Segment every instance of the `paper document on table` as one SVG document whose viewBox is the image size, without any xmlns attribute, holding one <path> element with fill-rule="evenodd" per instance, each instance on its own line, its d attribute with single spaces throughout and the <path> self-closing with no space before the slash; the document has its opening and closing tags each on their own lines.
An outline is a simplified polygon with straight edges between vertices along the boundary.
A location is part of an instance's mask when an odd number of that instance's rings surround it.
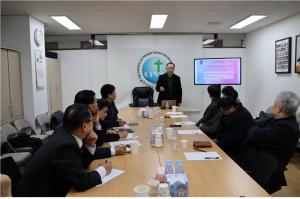
<svg viewBox="0 0 300 199">
<path fill-rule="evenodd" d="M 182 112 L 168 112 L 165 114 L 170 115 L 182 115 L 184 113 Z"/>
<path fill-rule="evenodd" d="M 170 115 L 170 118 L 187 118 L 189 116 L 185 115 Z"/>
<path fill-rule="evenodd" d="M 190 135 L 203 134 L 203 132 L 202 131 L 198 129 L 199 130 L 177 130 L 178 134 L 183 135 Z"/>
<path fill-rule="evenodd" d="M 180 125 L 184 126 L 189 125 L 195 125 L 195 123 L 193 122 L 177 122 L 173 123 L 176 125 Z"/>
<path fill-rule="evenodd" d="M 120 139 L 121 140 L 125 140 L 123 141 L 127 140 L 131 140 L 136 139 L 140 136 L 138 136 L 134 133 L 128 133 L 126 138 Z"/>
<path fill-rule="evenodd" d="M 131 129 L 129 128 L 131 127 L 126 124 L 125 123 L 123 127 L 113 127 L 114 130 L 126 130 Z"/>
<path fill-rule="evenodd" d="M 102 180 L 102 184 L 96 185 L 99 186 L 100 186 L 108 182 L 114 178 L 115 178 L 120 175 L 124 173 L 126 171 L 116 169 L 112 169 L 111 173 L 107 175 L 103 178 L 100 180 Z"/>
<path fill-rule="evenodd" d="M 126 145 L 130 145 L 132 143 L 138 143 L 136 144 L 141 145 L 140 142 L 139 142 L 136 140 L 123 140 L 125 141 L 121 141 L 109 142 L 109 143 L 111 147 L 114 147 L 121 144 Z"/>
<path fill-rule="evenodd" d="M 184 153 L 186 158 L 186 159 L 190 161 L 195 160 L 218 160 L 222 159 L 217 152 L 186 152 Z"/>
</svg>

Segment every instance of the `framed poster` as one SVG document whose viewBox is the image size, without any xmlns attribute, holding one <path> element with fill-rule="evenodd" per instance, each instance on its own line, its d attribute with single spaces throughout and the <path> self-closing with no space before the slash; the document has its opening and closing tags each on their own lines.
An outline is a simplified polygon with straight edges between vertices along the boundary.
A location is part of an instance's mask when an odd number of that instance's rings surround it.
<svg viewBox="0 0 300 199">
<path fill-rule="evenodd" d="M 296 38 L 295 53 L 295 73 L 300 73 L 300 35 L 297 35 Z"/>
<path fill-rule="evenodd" d="M 275 73 L 290 73 L 291 71 L 291 37 L 290 37 L 275 41 Z"/>
<path fill-rule="evenodd" d="M 45 81 L 46 75 L 45 77 L 44 63 L 44 59 L 42 54 L 43 52 L 39 50 L 35 50 L 35 64 L 36 80 L 36 86 L 37 90 L 44 90 L 45 85 Z"/>
</svg>

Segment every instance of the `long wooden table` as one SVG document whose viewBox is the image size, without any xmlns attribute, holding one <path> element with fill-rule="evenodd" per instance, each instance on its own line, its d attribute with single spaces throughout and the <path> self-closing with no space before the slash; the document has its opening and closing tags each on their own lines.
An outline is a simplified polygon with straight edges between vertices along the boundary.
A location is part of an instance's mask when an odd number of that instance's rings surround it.
<svg viewBox="0 0 300 199">
<path fill-rule="evenodd" d="M 213 196 L 231 196 L 235 197 L 242 196 L 248 196 L 265 197 L 270 195 L 262 188 L 246 173 L 225 153 L 211 140 L 205 135 L 177 135 L 177 146 L 176 150 L 171 150 L 171 143 L 165 139 L 164 147 L 160 148 L 151 147 L 150 142 L 150 134 L 151 124 L 156 123 L 155 119 L 150 119 L 140 118 L 137 114 L 138 108 L 124 108 L 120 110 L 119 117 L 127 120 L 131 119 L 135 120 L 139 125 L 132 127 L 139 137 L 138 141 L 142 144 L 137 155 L 128 154 L 123 156 L 117 156 L 110 158 L 114 168 L 124 170 L 125 173 L 105 184 L 88 190 L 83 192 L 78 192 L 73 188 L 69 191 L 68 196 L 76 197 L 83 196 L 87 197 L 92 196 L 105 197 L 103 196 L 126 197 L 134 196 L 133 187 L 137 185 L 146 184 L 149 179 L 154 175 L 155 168 L 164 165 L 165 160 L 171 160 L 174 162 L 182 159 L 185 171 L 189 180 L 189 196 L 196 197 Z M 212 148 L 204 149 L 207 151 L 216 151 L 223 158 L 220 160 L 194 161 L 187 161 L 183 153 L 195 151 L 192 146 L 193 140 L 208 140 L 213 144 Z M 167 127 L 177 121 L 189 121 L 189 118 L 178 118 L 174 119 L 168 118 L 164 118 L 164 126 Z M 89 167 L 90 170 L 95 169 L 103 160 L 95 160 Z M 181 139 L 188 139 L 188 145 L 187 149 L 182 149 L 180 142 Z M 178 129 L 198 129 L 194 125 L 175 128 Z M 161 111 L 163 117 L 167 111 Z"/>
</svg>

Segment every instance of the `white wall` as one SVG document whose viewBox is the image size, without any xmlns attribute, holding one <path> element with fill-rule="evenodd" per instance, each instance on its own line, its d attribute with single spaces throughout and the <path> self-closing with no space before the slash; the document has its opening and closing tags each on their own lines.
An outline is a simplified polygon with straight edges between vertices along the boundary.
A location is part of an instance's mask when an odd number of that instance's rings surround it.
<svg viewBox="0 0 300 199">
<path fill-rule="evenodd" d="M 73 102 L 76 92 L 82 89 L 93 89 L 98 96 L 101 85 L 108 83 L 114 84 L 117 89 L 117 98 L 116 103 L 118 107 L 126 107 L 132 100 L 131 90 L 135 87 L 144 85 L 138 80 L 137 69 L 139 60 L 142 56 L 151 51 L 161 51 L 170 57 L 176 65 L 175 73 L 180 74 L 183 90 L 183 100 L 182 109 L 186 111 L 192 119 L 196 121 L 200 118 L 202 111 L 210 102 L 207 92 L 207 86 L 194 85 L 194 64 L 193 62 L 194 58 L 238 57 L 242 57 L 242 75 L 244 77 L 245 57 L 245 49 L 230 48 L 222 49 L 202 49 L 202 36 L 189 35 L 185 36 L 146 36 L 142 35 L 138 36 L 108 36 L 108 50 L 71 50 L 57 51 L 60 60 L 62 73 L 62 77 L 63 109 Z M 242 102 L 244 99 L 241 86 L 234 86 L 240 93 Z M 91 69 L 100 71 L 93 73 L 89 72 Z M 157 98 L 157 93 L 155 90 L 155 102 Z M 98 62 L 91 62 L 91 60 L 98 60 Z M 242 86 L 244 84 L 244 80 L 242 76 Z M 87 67 L 88 71 L 82 71 Z M 69 74 L 72 70 L 72 75 Z"/>
<path fill-rule="evenodd" d="M 1 16 L 1 47 L 5 48 L 14 49 L 20 52 L 21 56 L 22 89 L 23 101 L 24 117 L 35 129 L 35 118 L 38 114 L 48 112 L 47 91 L 47 87 L 44 88 L 44 90 L 36 90 L 36 79 L 35 68 L 34 51 L 39 50 L 45 52 L 44 37 L 42 39 L 41 46 L 36 46 L 34 42 L 34 31 L 36 27 L 40 28 L 44 33 L 44 25 L 39 21 L 29 16 Z M 42 56 L 44 61 L 43 63 L 44 75 L 45 73 L 45 55 L 43 52 Z"/>
<path fill-rule="evenodd" d="M 290 90 L 300 95 L 300 75 L 294 73 L 295 65 L 295 36 L 300 34 L 300 14 L 294 16 L 264 28 L 248 34 L 246 38 L 246 51 L 247 59 L 246 66 L 247 64 L 245 77 L 246 82 L 245 91 L 245 105 L 251 112 L 255 116 L 257 116 L 260 110 L 265 110 L 268 106 L 272 105 L 276 95 L 279 91 L 286 90 Z M 292 37 L 292 61 L 291 74 L 275 74 L 275 41 L 287 37 Z"/>
<path fill-rule="evenodd" d="M 127 106 L 132 100 L 131 91 L 136 86 L 142 86 L 138 78 L 137 72 L 138 63 L 142 56 L 151 51 L 160 51 L 166 54 L 176 64 L 175 73 L 180 75 L 183 89 L 183 102 L 182 106 L 187 108 L 190 107 L 196 110 L 201 110 L 201 98 L 200 94 L 202 89 L 198 86 L 194 86 L 193 79 L 193 59 L 202 55 L 202 36 L 200 35 L 169 36 L 155 35 L 135 35 L 133 36 L 107 36 L 108 46 L 108 82 L 117 86 L 117 104 L 120 106 Z M 157 93 L 155 90 L 155 102 L 157 99 Z"/>
<path fill-rule="evenodd" d="M 62 98 L 63 110 L 68 106 L 74 103 L 74 98 L 77 92 L 84 89 L 88 89 L 92 90 L 96 93 L 96 97 L 99 98 L 100 96 L 100 87 L 107 82 L 107 54 L 106 50 L 62 50 L 60 51 L 56 51 L 58 54 L 58 59 L 60 60 L 62 81 Z"/>
</svg>

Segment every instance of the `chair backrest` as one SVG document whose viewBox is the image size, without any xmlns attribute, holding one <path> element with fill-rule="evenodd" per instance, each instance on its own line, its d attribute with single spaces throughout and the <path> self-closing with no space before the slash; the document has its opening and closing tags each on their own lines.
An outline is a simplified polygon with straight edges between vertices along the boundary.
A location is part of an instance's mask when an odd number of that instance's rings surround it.
<svg viewBox="0 0 300 199">
<path fill-rule="evenodd" d="M 149 87 L 135 87 L 132 92 L 133 100 L 132 106 L 135 107 L 139 107 L 154 106 L 154 102 L 153 97 L 154 92 L 153 88 Z"/>
<path fill-rule="evenodd" d="M 46 113 L 42 114 L 36 116 L 36 121 L 37 125 L 41 128 L 42 132 L 44 133 L 50 130 L 50 123 L 51 117 L 51 113 Z"/>
<path fill-rule="evenodd" d="M 6 124 L 2 126 L 1 127 L 1 147 L 3 143 L 8 142 L 6 141 L 12 137 L 16 136 L 18 133 L 18 132 L 15 127 L 10 124 Z"/>
<path fill-rule="evenodd" d="M 273 186 L 272 185 L 271 179 L 274 174 L 275 173 L 281 170 L 278 166 L 279 165 L 277 159 L 272 155 L 271 154 L 259 149 L 256 147 L 252 146 L 248 146 L 246 150 L 243 154 L 241 159 L 241 163 L 240 165 L 244 170 L 248 172 L 251 177 L 259 184 L 268 191 L 270 191 L 269 187 Z"/>
<path fill-rule="evenodd" d="M 18 131 L 21 133 L 26 133 L 24 134 L 31 135 L 33 132 L 33 130 L 29 123 L 24 119 L 17 119 L 12 122 L 13 125 L 17 130 Z"/>
<path fill-rule="evenodd" d="M 270 114 L 272 114 L 272 106 L 271 106 L 267 108 L 265 112 L 265 113 Z"/>
<path fill-rule="evenodd" d="M 300 125 L 300 112 L 297 112 L 296 115 L 296 119 L 299 125 Z"/>
</svg>

